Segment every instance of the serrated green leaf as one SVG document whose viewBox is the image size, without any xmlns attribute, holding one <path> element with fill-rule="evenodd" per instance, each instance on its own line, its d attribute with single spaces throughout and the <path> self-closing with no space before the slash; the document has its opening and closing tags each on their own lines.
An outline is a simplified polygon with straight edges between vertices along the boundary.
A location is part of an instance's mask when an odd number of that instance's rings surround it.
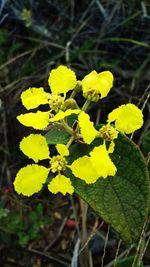
<svg viewBox="0 0 150 267">
<path fill-rule="evenodd" d="M 47 142 L 50 146 L 50 144 L 56 145 L 54 144 L 66 144 L 68 141 L 70 137 L 70 136 L 66 131 L 58 129 L 58 128 L 55 127 L 53 128 L 45 135 Z"/>
<path fill-rule="evenodd" d="M 140 235 L 145 220 L 148 214 L 149 190 L 149 182 L 148 171 L 143 157 L 137 146 L 128 138 L 120 134 L 116 141 L 115 151 L 111 157 L 117 168 L 117 172 L 115 176 L 106 179 L 100 178 L 96 183 L 88 185 L 83 181 L 74 177 L 70 171 L 68 171 L 68 177 L 70 177 L 75 188 L 75 192 L 87 202 L 103 220 L 112 226 L 120 235 L 123 240 L 128 243 L 133 243 L 137 241 Z M 93 143 L 90 147 L 86 145 L 76 144 L 72 146 L 70 162 L 88 153 L 93 147 Z M 97 142 L 96 140 L 95 145 L 99 145 Z M 101 142 L 99 138 L 99 143 Z"/>
</svg>

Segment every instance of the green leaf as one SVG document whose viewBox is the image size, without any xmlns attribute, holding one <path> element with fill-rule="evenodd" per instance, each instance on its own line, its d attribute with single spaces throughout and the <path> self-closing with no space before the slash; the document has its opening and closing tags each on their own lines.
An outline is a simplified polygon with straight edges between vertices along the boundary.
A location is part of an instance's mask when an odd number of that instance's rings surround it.
<svg viewBox="0 0 150 267">
<path fill-rule="evenodd" d="M 45 136 L 48 144 L 54 144 L 52 145 L 59 144 L 66 144 L 68 141 L 70 137 L 70 136 L 66 131 L 58 129 L 58 128 L 55 127 L 51 129 Z"/>
<path fill-rule="evenodd" d="M 74 114 L 71 115 L 66 118 L 67 120 L 68 125 L 71 127 L 73 127 L 74 123 L 78 120 L 78 115 Z"/>
<path fill-rule="evenodd" d="M 29 236 L 24 233 L 20 232 L 19 234 L 18 232 L 18 244 L 22 245 L 26 245 L 29 241 L 30 237 L 29 239 Z"/>
<path fill-rule="evenodd" d="M 117 168 L 117 172 L 115 176 L 106 179 L 100 178 L 96 183 L 87 185 L 84 181 L 74 177 L 70 170 L 68 172 L 68 177 L 70 177 L 75 188 L 75 192 L 85 200 L 105 222 L 111 225 L 120 235 L 123 240 L 128 243 L 133 243 L 137 241 L 142 230 L 144 222 L 148 214 L 149 190 L 149 180 L 147 168 L 143 157 L 137 146 L 128 138 L 120 134 L 117 139 L 114 153 L 111 157 Z M 70 161 L 70 163 L 77 158 L 89 153 L 88 152 L 92 149 L 94 145 L 98 145 L 102 142 L 98 138 L 90 147 L 86 145 L 76 144 L 72 146 Z"/>
<path fill-rule="evenodd" d="M 114 267 L 132 267 L 133 261 L 134 261 L 134 257 L 132 256 L 130 257 L 126 257 L 128 258 L 116 260 L 115 264 L 114 262 Z M 143 263 L 141 262 L 139 266 L 139 267 L 143 267 Z"/>
</svg>

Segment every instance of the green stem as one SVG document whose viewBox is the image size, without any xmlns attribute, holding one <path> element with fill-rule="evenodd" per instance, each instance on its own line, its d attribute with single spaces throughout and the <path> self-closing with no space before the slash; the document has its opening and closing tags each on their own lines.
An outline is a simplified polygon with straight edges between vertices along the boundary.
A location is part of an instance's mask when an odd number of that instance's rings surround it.
<svg viewBox="0 0 150 267">
<path fill-rule="evenodd" d="M 73 90 L 69 98 L 74 98 L 77 92 L 74 90 Z"/>
<path fill-rule="evenodd" d="M 70 134 L 73 135 L 74 131 L 73 130 L 65 121 L 66 120 L 62 120 L 62 125 L 65 130 Z"/>
<path fill-rule="evenodd" d="M 68 149 L 74 140 L 75 139 L 73 135 L 72 135 L 69 140 L 67 144 L 66 145 L 66 146 Z"/>
<path fill-rule="evenodd" d="M 88 107 L 90 103 L 89 99 L 88 101 L 87 99 L 82 107 L 82 111 L 86 111 L 86 110 Z"/>
</svg>

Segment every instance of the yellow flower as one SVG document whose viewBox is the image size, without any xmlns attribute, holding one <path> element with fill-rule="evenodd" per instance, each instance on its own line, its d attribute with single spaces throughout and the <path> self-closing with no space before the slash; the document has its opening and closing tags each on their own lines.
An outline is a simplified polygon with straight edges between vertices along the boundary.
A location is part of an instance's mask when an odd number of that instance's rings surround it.
<svg viewBox="0 0 150 267">
<path fill-rule="evenodd" d="M 100 135 L 100 137 L 101 137 L 106 141 L 112 141 L 118 137 L 118 132 L 114 127 L 109 124 L 102 126 L 99 131 Z"/>
<path fill-rule="evenodd" d="M 28 136 L 23 138 L 21 142 L 20 143 L 20 148 L 25 155 L 32 159 L 37 163 L 39 160 L 48 159 L 49 157 L 49 149 L 48 145 L 46 141 L 46 138 L 40 134 L 31 134 Z"/>
<path fill-rule="evenodd" d="M 58 172 L 58 175 L 54 178 L 52 180 L 48 185 L 48 189 L 54 194 L 58 193 L 59 192 L 63 194 L 64 195 L 67 193 L 72 194 L 74 191 L 74 187 L 72 186 L 70 178 L 69 178 L 65 176 L 60 173 L 61 171 L 65 171 L 67 167 L 67 162 L 65 158 L 65 156 L 67 156 L 69 155 L 69 151 L 67 147 L 63 144 L 57 144 L 56 146 L 57 152 L 58 150 L 59 155 L 55 156 L 52 157 L 50 161 L 51 167 L 51 171 L 54 173 Z"/>
<path fill-rule="evenodd" d="M 85 143 L 90 144 L 95 138 L 98 133 L 98 132 L 94 127 L 93 121 L 92 123 L 90 120 L 90 119 L 89 115 L 84 112 L 81 112 L 78 117 L 78 121 L 82 137 L 85 142 Z"/>
<path fill-rule="evenodd" d="M 45 168 L 45 167 L 34 164 L 30 165 L 28 165 L 25 167 L 20 169 L 16 176 L 14 183 L 14 187 L 16 192 L 19 194 L 23 194 L 24 196 L 28 196 L 28 197 L 40 191 L 41 190 L 43 185 L 46 181 L 49 171 L 49 169 Z"/>
<path fill-rule="evenodd" d="M 69 90 L 73 90 L 75 87 L 77 83 L 75 72 L 65 66 L 61 65 L 58 68 L 54 69 L 50 72 L 50 75 L 48 81 L 50 87 L 52 92 L 55 93 L 59 94 L 63 93 L 66 94 Z"/>
<path fill-rule="evenodd" d="M 83 95 L 87 98 L 92 101 L 96 101 L 101 98 L 101 99 L 107 96 L 109 92 L 113 85 L 113 76 L 111 72 L 107 71 L 102 72 L 98 74 L 96 71 L 92 71 L 92 72 L 85 76 L 83 80 L 82 81 L 82 85 Z"/>
<path fill-rule="evenodd" d="M 53 110 L 54 111 L 57 113 L 58 111 L 63 109 L 64 107 L 65 101 L 65 97 L 62 97 L 62 96 L 55 93 L 51 93 L 50 95 L 49 93 L 49 103 L 51 111 Z"/>
<path fill-rule="evenodd" d="M 53 122 L 61 120 L 68 116 L 70 116 L 72 114 L 76 114 L 80 113 L 80 110 L 76 109 L 70 110 L 72 109 L 69 109 L 65 111 L 60 111 L 53 117 L 49 119 L 49 122 Z"/>
<path fill-rule="evenodd" d="M 45 128 L 49 125 L 49 120 L 50 112 L 45 112 L 37 111 L 36 113 L 32 113 L 22 114 L 18 116 L 17 117 L 18 121 L 25 126 L 30 127 L 34 127 L 32 128 L 37 129 L 41 130 Z"/>
<path fill-rule="evenodd" d="M 102 177 L 105 178 L 108 176 L 114 176 L 117 170 L 114 164 L 111 160 L 107 151 L 105 143 L 104 144 L 94 148 L 90 153 L 90 156 L 85 156 L 81 157 L 76 160 L 69 166 L 68 166 L 72 171 L 74 175 L 75 176 L 85 181 L 87 184 L 94 183 L 98 180 L 97 179 Z"/>
<path fill-rule="evenodd" d="M 73 194 L 74 189 L 70 179 L 60 173 L 65 171 L 67 167 L 67 162 L 65 156 L 69 156 L 69 149 L 63 144 L 59 144 L 55 146 L 59 154 L 50 158 L 49 155 L 50 154 L 46 140 L 42 135 L 38 134 L 34 135 L 32 134 L 22 140 L 20 144 L 20 147 L 24 154 L 36 161 L 44 159 L 50 159 L 50 166 L 51 167 L 47 168 L 35 164 L 29 165 L 19 170 L 16 176 L 14 183 L 15 190 L 19 194 L 21 193 L 26 196 L 31 196 L 31 195 L 40 191 L 42 187 L 43 183 L 45 183 L 47 178 L 50 170 L 53 173 L 58 173 L 54 179 L 49 183 L 48 187 L 51 192 L 55 194 L 59 192 L 65 195 L 67 193 Z"/>
<path fill-rule="evenodd" d="M 116 129 L 123 133 L 129 134 L 142 127 L 143 123 L 143 115 L 140 109 L 133 104 L 125 104 L 127 105 L 122 105 L 112 111 L 108 116 L 108 123 L 115 121 L 115 125 Z"/>
<path fill-rule="evenodd" d="M 41 86 L 40 88 L 30 88 L 24 91 L 21 95 L 22 104 L 23 104 L 25 108 L 29 110 L 32 109 L 37 108 L 39 105 L 48 104 L 48 95 Z"/>
<path fill-rule="evenodd" d="M 69 178 L 68 178 L 63 175 L 59 174 L 54 178 L 53 178 L 51 182 L 48 185 L 48 187 L 49 191 L 53 193 L 54 194 L 58 194 L 56 193 L 60 192 L 64 195 L 66 195 L 66 193 L 73 194 L 74 190 L 74 189 Z"/>
<path fill-rule="evenodd" d="M 48 187 L 49 191 L 50 191 L 54 194 L 58 193 L 59 192 L 63 194 L 64 195 L 67 193 L 72 194 L 74 191 L 74 189 L 71 183 L 71 179 L 65 176 L 60 173 L 61 171 L 65 171 L 67 167 L 67 162 L 65 158 L 65 156 L 67 156 L 69 155 L 69 151 L 67 147 L 63 144 L 57 144 L 56 146 L 57 152 L 58 150 L 59 155 L 55 156 L 52 157 L 50 161 L 51 167 L 51 171 L 54 173 L 58 172 L 58 175 L 54 178 L 52 180 L 49 184 Z"/>
</svg>

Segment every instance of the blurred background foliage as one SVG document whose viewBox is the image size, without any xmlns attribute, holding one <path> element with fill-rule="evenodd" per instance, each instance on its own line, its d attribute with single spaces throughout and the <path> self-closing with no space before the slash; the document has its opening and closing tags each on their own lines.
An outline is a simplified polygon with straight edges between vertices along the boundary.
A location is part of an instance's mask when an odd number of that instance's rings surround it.
<svg viewBox="0 0 150 267">
<path fill-rule="evenodd" d="M 0 178 L 1 190 L 0 213 L 0 241 L 1 261 L 4 266 L 13 266 L 19 257 L 13 258 L 16 253 L 15 246 L 20 252 L 22 247 L 31 246 L 32 242 L 39 241 L 35 244 L 39 248 L 45 247 L 49 239 L 55 240 L 55 235 L 61 225 L 64 231 L 65 221 L 74 219 L 74 205 L 79 206 L 77 198 L 72 204 L 73 199 L 58 197 L 54 197 L 47 192 L 42 193 L 30 199 L 21 198 L 13 192 L 12 182 L 19 167 L 24 165 L 27 161 L 19 150 L 18 145 L 23 136 L 28 134 L 29 130 L 19 124 L 16 120 L 16 116 L 25 110 L 21 107 L 20 95 L 23 90 L 31 86 L 44 86 L 48 92 L 47 78 L 50 70 L 60 64 L 66 65 L 72 68 L 80 79 L 94 68 L 98 72 L 109 69 L 114 74 L 115 80 L 114 87 L 108 97 L 99 103 L 92 104 L 89 111 L 95 121 L 104 121 L 108 113 L 115 107 L 123 103 L 132 102 L 144 108 L 145 123 L 141 135 L 134 139 L 144 150 L 145 156 L 148 155 L 150 143 L 149 121 L 150 113 L 149 93 L 150 73 L 150 1 L 132 0 L 84 0 L 80 1 L 76 0 L 43 0 L 0 0 L 0 111 L 1 125 L 0 130 L 1 174 Z M 70 229 L 70 223 L 67 229 L 61 238 L 61 242 L 54 247 L 54 252 L 65 253 L 65 261 L 70 262 L 75 235 L 76 226 Z M 55 259 L 50 259 L 56 263 L 42 266 L 60 266 L 60 262 Z M 42 258 L 37 252 L 33 251 L 35 262 Z M 13 247 L 12 255 L 5 256 L 8 247 Z M 114 256 L 114 250 L 106 260 L 107 264 Z M 95 266 L 99 266 L 100 259 L 95 259 Z M 32 262 L 28 266 L 41 266 L 40 263 L 36 265 Z M 64 263 L 63 256 L 60 254 L 62 267 Z M 146 132 L 146 138 L 142 145 L 142 140 Z M 149 262 L 150 255 L 144 261 Z M 94 216 L 89 213 L 89 217 Z"/>
</svg>

